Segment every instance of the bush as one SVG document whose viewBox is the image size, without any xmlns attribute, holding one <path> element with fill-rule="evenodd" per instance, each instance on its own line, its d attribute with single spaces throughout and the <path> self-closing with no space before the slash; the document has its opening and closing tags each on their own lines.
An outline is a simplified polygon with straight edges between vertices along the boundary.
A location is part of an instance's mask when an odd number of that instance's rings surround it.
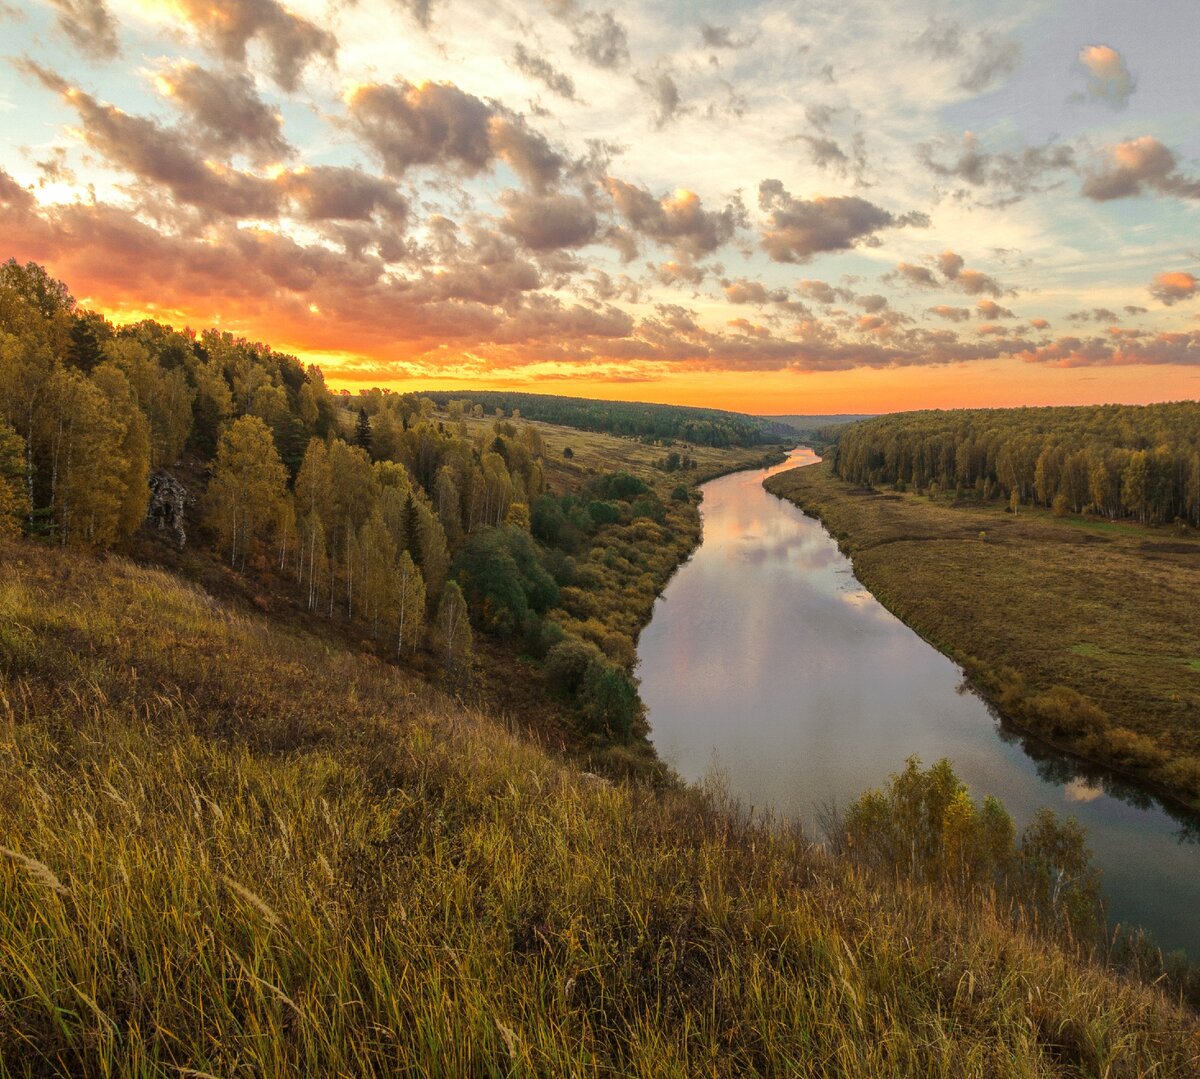
<svg viewBox="0 0 1200 1079">
<path fill-rule="evenodd" d="M 1076 737 L 1093 733 L 1104 728 L 1107 724 L 1108 716 L 1094 702 L 1071 688 L 1061 685 L 1055 685 L 1045 692 L 1029 699 L 1026 703 L 1026 709 L 1042 728 L 1055 735 Z"/>
<path fill-rule="evenodd" d="M 632 505 L 631 512 L 634 519 L 647 518 L 661 524 L 665 519 L 665 508 L 657 501 L 646 498 L 636 500 Z"/>
<path fill-rule="evenodd" d="M 573 699 L 583 682 L 589 667 L 595 662 L 604 663 L 603 653 L 595 646 L 576 637 L 566 636 L 563 640 L 549 649 L 545 661 L 545 670 L 548 683 L 554 692 L 567 699 Z"/>
<path fill-rule="evenodd" d="M 545 658 L 549 650 L 565 639 L 565 632 L 557 623 L 540 618 L 535 612 L 528 612 L 524 622 L 522 644 L 522 651 L 533 658 L 541 660 Z"/>
<path fill-rule="evenodd" d="M 597 526 L 617 523 L 620 518 L 620 510 L 618 506 L 611 502 L 597 500 L 591 502 L 587 507 L 587 512 L 593 524 Z"/>
<path fill-rule="evenodd" d="M 637 691 L 632 679 L 625 671 L 601 660 L 591 662 L 585 673 L 578 694 L 578 705 L 588 731 L 623 740 L 629 736 L 638 711 Z"/>
<path fill-rule="evenodd" d="M 599 499 L 614 499 L 622 501 L 628 501 L 640 495 L 649 494 L 652 490 L 643 480 L 623 471 L 599 477 L 589 483 L 589 491 Z"/>
</svg>

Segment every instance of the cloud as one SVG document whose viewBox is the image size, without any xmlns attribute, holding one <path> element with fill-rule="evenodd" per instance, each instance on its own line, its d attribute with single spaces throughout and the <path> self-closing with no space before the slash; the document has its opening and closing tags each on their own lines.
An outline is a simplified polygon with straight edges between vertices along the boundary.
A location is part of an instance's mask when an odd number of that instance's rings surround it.
<svg viewBox="0 0 1200 1079">
<path fill-rule="evenodd" d="M 897 263 L 895 270 L 892 274 L 887 275 L 887 279 L 899 279 L 906 283 L 917 287 L 930 288 L 937 288 L 939 283 L 931 270 L 927 267 L 905 262 Z"/>
<path fill-rule="evenodd" d="M 1080 50 L 1079 59 L 1086 72 L 1089 96 L 1117 108 L 1125 108 L 1137 84 L 1129 71 L 1124 59 L 1118 51 L 1106 45 L 1089 45 Z"/>
<path fill-rule="evenodd" d="M 971 269 L 962 269 L 954 279 L 958 288 L 969 295 L 979 295 L 985 293 L 998 297 L 1004 292 L 1003 288 L 994 278 L 985 273 Z"/>
<path fill-rule="evenodd" d="M 367 84 L 355 86 L 346 97 L 350 126 L 367 146 L 374 150 L 388 171 L 399 176 L 412 167 L 427 165 L 451 166 L 469 176 L 489 168 L 496 159 L 502 159 L 524 180 L 539 191 L 557 180 L 567 162 L 551 147 L 544 137 L 528 128 L 523 119 L 496 104 L 485 102 L 450 83 L 425 83 L 420 86 L 402 81 L 390 84 Z"/>
<path fill-rule="evenodd" d="M 431 27 L 434 0 L 392 0 L 396 5 L 409 14 L 422 29 L 427 30 Z"/>
<path fill-rule="evenodd" d="M 809 262 L 816 254 L 850 249 L 861 243 L 871 244 L 879 230 L 908 226 L 927 227 L 930 221 L 925 214 L 913 213 L 897 216 L 864 199 L 854 196 L 818 196 L 811 200 L 797 199 L 790 195 L 779 180 L 768 179 L 761 182 L 759 188 L 759 206 L 768 216 L 761 234 L 761 242 L 769 257 L 778 262 Z"/>
<path fill-rule="evenodd" d="M 1196 295 L 1200 285 L 1196 277 L 1190 273 L 1179 271 L 1158 273 L 1150 287 L 1150 294 L 1166 305 L 1170 306 L 1182 300 L 1190 299 Z"/>
<path fill-rule="evenodd" d="M 369 174 L 359 168 L 332 166 L 305 167 L 281 174 L 276 183 L 292 200 L 300 216 L 308 222 L 331 221 L 368 221 L 379 215 L 397 230 L 403 229 L 408 212 L 408 204 L 392 182 Z"/>
<path fill-rule="evenodd" d="M 1020 47 L 1016 40 L 986 31 L 981 31 L 969 36 L 955 19 L 931 19 L 926 28 L 913 43 L 916 50 L 938 60 L 957 60 L 959 70 L 957 83 L 960 88 L 976 93 L 982 92 L 1015 70 L 1020 60 Z"/>
<path fill-rule="evenodd" d="M 571 18 L 574 41 L 571 50 L 573 54 L 602 69 L 615 69 L 624 65 L 629 59 L 628 37 L 625 27 L 616 20 L 611 11 L 600 12 L 582 11 Z"/>
<path fill-rule="evenodd" d="M 1073 368 L 1091 366 L 1200 365 L 1200 331 L 1180 333 L 1160 333 L 1138 339 L 1109 338 L 1095 337 L 1088 339 L 1062 337 L 1050 344 L 1024 351 L 1018 355 L 1027 362 L 1062 368 Z"/>
<path fill-rule="evenodd" d="M 1147 190 L 1188 199 L 1200 199 L 1200 181 L 1182 175 L 1178 170 L 1176 157 L 1171 150 L 1154 137 L 1146 135 L 1107 147 L 1107 157 L 1098 168 L 1087 175 L 1081 191 L 1084 196 L 1097 201 L 1105 201 L 1141 195 Z"/>
<path fill-rule="evenodd" d="M 1045 176 L 1075 168 L 1075 152 L 1071 147 L 1050 142 L 1039 146 L 1025 147 L 1017 152 L 993 153 L 985 150 L 977 136 L 968 131 L 964 133 L 957 145 L 945 141 L 920 143 L 917 149 L 917 157 L 921 164 L 936 176 L 947 179 L 956 179 L 974 187 L 992 187 L 998 191 L 1000 204 L 1011 204 L 1031 194 L 1043 192 L 1057 185 L 1041 183 Z"/>
<path fill-rule="evenodd" d="M 282 116 L 259 98 L 249 74 L 238 71 L 213 72 L 186 61 L 179 61 L 158 74 L 154 81 L 161 94 L 185 113 L 191 123 L 199 128 L 201 139 L 226 155 L 239 151 L 245 153 L 258 164 L 276 162 L 294 152 L 282 134 Z"/>
<path fill-rule="evenodd" d="M 633 231 L 674 249 L 678 256 L 702 257 L 713 252 L 733 238 L 737 228 L 745 223 L 745 209 L 733 201 L 718 211 L 705 210 L 698 194 L 681 188 L 669 195 L 657 197 L 644 188 L 610 177 L 604 184 L 618 211 Z"/>
<path fill-rule="evenodd" d="M 0 166 L 0 205 L 14 209 L 31 210 L 36 206 L 36 201 L 32 193 L 18 183 L 18 182 Z"/>
<path fill-rule="evenodd" d="M 1020 57 L 1020 49 L 1017 41 L 985 32 L 977 35 L 977 47 L 959 81 L 960 87 L 975 92 L 981 92 L 1014 71 L 1018 65 Z"/>
<path fill-rule="evenodd" d="M 223 327 L 276 341 L 280 347 L 357 353 L 361 358 L 346 376 L 372 380 L 391 373 L 384 364 L 399 360 L 422 370 L 440 370 L 448 359 L 475 372 L 509 371 L 545 361 L 614 365 L 629 378 L 661 365 L 700 371 L 833 371 L 952 364 L 1018 356 L 1031 362 L 1059 366 L 1200 363 L 1200 331 L 1135 338 L 1065 338 L 1048 345 L 990 333 L 963 339 L 950 330 L 909 327 L 887 309 L 854 320 L 847 338 L 834 322 L 803 314 L 786 338 L 748 320 L 714 333 L 685 308 L 662 304 L 653 316 L 636 321 L 599 293 L 585 307 L 539 291 L 538 270 L 520 256 L 511 240 L 493 231 L 441 222 L 436 264 L 406 275 L 388 270 L 378 258 L 350 256 L 272 232 L 217 221 L 207 233 L 173 232 L 147 225 L 126 210 L 95 202 L 37 207 L 26 191 L 0 172 L 0 229 L 23 256 L 42 262 L 107 309 L 141 311 L 147 295 L 154 295 L 161 317 L 196 323 L 219 311 Z M 610 284 L 607 293 L 627 295 L 627 287 Z"/>
<path fill-rule="evenodd" d="M 699 25 L 701 42 L 704 47 L 715 50 L 727 50 L 734 51 L 746 49 L 757 39 L 757 33 L 743 37 L 735 37 L 729 27 L 702 21 Z"/>
<path fill-rule="evenodd" d="M 977 270 L 965 268 L 965 261 L 962 256 L 950 250 L 946 250 L 936 257 L 935 263 L 945 280 L 941 283 L 929 267 L 903 262 L 898 264 L 893 272 L 885 276 L 884 280 L 901 280 L 909 284 L 924 288 L 949 287 L 970 295 L 987 294 L 998 298 L 1005 292 L 1004 287 L 992 276 Z M 992 304 L 987 310 L 1006 310 Z M 999 317 L 987 314 L 983 317 Z M 985 310 L 982 303 L 980 309 Z"/>
<path fill-rule="evenodd" d="M 523 44 L 518 42 L 514 48 L 513 63 L 523 74 L 540 82 L 557 95 L 571 101 L 576 100 L 576 90 L 574 82 L 570 76 L 554 67 L 548 60 L 529 51 Z"/>
<path fill-rule="evenodd" d="M 940 305 L 935 307 L 928 309 L 928 313 L 940 318 L 956 322 L 962 322 L 969 321 L 973 315 L 969 308 Z"/>
<path fill-rule="evenodd" d="M 740 278 L 735 280 L 725 280 L 721 282 L 723 292 L 728 302 L 735 304 L 751 304 L 784 303 L 789 296 L 786 288 L 768 290 L 762 282 Z"/>
<path fill-rule="evenodd" d="M 587 202 L 580 198 L 564 194 L 532 195 L 510 190 L 502 195 L 501 200 L 507 211 L 501 226 L 504 231 L 529 249 L 540 252 L 576 247 L 592 242 L 597 236 L 597 218 Z"/>
<path fill-rule="evenodd" d="M 196 152 L 193 141 L 146 118 L 130 115 L 74 87 L 54 73 L 28 61 L 20 66 L 58 94 L 78 113 L 85 142 L 113 164 L 152 184 L 167 188 L 177 201 L 203 210 L 241 218 L 274 217 L 278 208 L 278 194 L 270 181 L 205 162 Z"/>
<path fill-rule="evenodd" d="M 1078 323 L 1085 323 L 1091 321 L 1101 323 L 1114 323 L 1120 321 L 1120 316 L 1115 312 L 1107 308 L 1099 307 L 1068 313 L 1065 317 L 1067 321 Z"/>
<path fill-rule="evenodd" d="M 684 111 L 678 86 L 671 72 L 663 67 L 654 71 L 634 76 L 636 84 L 648 95 L 655 106 L 653 121 L 656 128 L 661 129 L 678 117 Z"/>
<path fill-rule="evenodd" d="M 981 271 L 965 268 L 965 261 L 962 256 L 950 250 L 946 250 L 937 257 L 938 268 L 948 282 L 952 282 L 955 288 L 969 295 L 988 294 L 998 298 L 1005 291 L 1002 285 L 993 277 Z"/>
<path fill-rule="evenodd" d="M 966 263 L 962 256 L 950 250 L 946 250 L 937 257 L 937 263 L 940 271 L 948 280 L 955 280 Z"/>
<path fill-rule="evenodd" d="M 99 59 L 112 59 L 119 53 L 120 47 L 117 35 L 117 23 L 108 8 L 105 0 L 47 0 L 57 13 L 56 25 L 85 55 Z"/>
<path fill-rule="evenodd" d="M 865 171 L 867 166 L 865 141 L 861 133 L 855 133 L 851 139 L 849 153 L 834 139 L 826 135 L 815 135 L 803 134 L 797 137 L 808 147 L 810 160 L 815 166 L 833 171 L 844 177 L 853 175 L 857 183 L 862 184 Z"/>
<path fill-rule="evenodd" d="M 252 40 L 258 40 L 268 52 L 270 75 L 281 88 L 291 91 L 297 88 L 304 67 L 314 59 L 334 60 L 339 45 L 333 35 L 310 21 L 292 12 L 275 0 L 221 0 L 220 4 L 205 0 L 172 0 L 171 7 L 179 12 L 196 30 L 202 42 L 223 58 L 240 64 L 245 63 L 247 47 Z"/>
<path fill-rule="evenodd" d="M 320 166 L 278 170 L 265 178 L 205 159 L 197 146 L 205 140 L 97 101 L 54 73 L 26 61 L 22 66 L 77 110 L 85 143 L 115 166 L 129 172 L 149 188 L 143 194 L 146 205 L 159 216 L 166 209 L 158 197 L 166 190 L 177 206 L 190 206 L 207 215 L 273 221 L 288 213 L 307 223 L 377 221 L 387 225 L 393 235 L 405 229 L 409 207 L 394 182 L 352 167 Z M 279 131 L 252 109 L 222 113 L 227 130 L 221 134 L 235 146 L 252 136 L 265 145 L 255 147 L 259 152 L 272 145 Z M 172 86 L 201 87 L 200 96 L 191 102 L 193 111 L 201 114 L 216 101 L 246 89 L 235 74 L 232 78 L 233 91 L 218 78 L 214 92 L 207 72 L 184 67 L 163 78 L 181 79 Z M 366 243 L 367 238 L 345 233 L 338 236 L 350 245 Z"/>
<path fill-rule="evenodd" d="M 992 300 L 980 300 L 976 306 L 981 318 L 991 321 L 999 319 L 1010 318 L 1016 317 L 1010 309 L 1003 307 Z"/>
<path fill-rule="evenodd" d="M 854 300 L 855 296 L 851 290 L 842 287 L 834 286 L 822 280 L 816 279 L 803 279 L 797 283 L 796 288 L 798 294 L 827 306 L 837 303 L 848 303 Z"/>
</svg>

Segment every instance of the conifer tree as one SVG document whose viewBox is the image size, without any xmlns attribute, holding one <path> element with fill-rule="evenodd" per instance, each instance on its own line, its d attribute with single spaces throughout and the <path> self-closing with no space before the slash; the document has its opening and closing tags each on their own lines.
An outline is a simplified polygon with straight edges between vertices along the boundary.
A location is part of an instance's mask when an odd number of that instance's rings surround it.
<svg viewBox="0 0 1200 1079">
<path fill-rule="evenodd" d="M 355 444 L 369 454 L 372 447 L 372 430 L 370 420 L 364 407 L 360 407 L 358 411 L 355 433 Z"/>
</svg>

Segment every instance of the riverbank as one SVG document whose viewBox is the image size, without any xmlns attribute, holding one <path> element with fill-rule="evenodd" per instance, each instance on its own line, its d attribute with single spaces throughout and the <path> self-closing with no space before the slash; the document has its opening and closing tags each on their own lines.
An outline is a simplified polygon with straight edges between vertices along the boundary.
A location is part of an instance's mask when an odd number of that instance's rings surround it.
<svg viewBox="0 0 1200 1079">
<path fill-rule="evenodd" d="M 1010 721 L 1055 746 L 1128 775 L 1193 808 L 1200 807 L 1200 731 L 1193 721 L 1200 708 L 1200 614 L 1193 600 L 1200 586 L 1200 541 L 1179 539 L 1163 531 L 1082 518 L 1059 518 L 1027 507 L 1011 514 L 998 507 L 852 486 L 837 479 L 825 463 L 776 474 L 765 482 L 766 489 L 821 520 L 851 560 L 857 577 L 884 605 L 929 642 L 963 666 L 984 696 Z"/>
</svg>

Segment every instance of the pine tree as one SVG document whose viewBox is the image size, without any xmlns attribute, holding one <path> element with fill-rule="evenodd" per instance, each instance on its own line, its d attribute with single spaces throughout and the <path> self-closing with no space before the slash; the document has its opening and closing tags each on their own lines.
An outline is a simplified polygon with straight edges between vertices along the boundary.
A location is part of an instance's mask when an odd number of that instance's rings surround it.
<svg viewBox="0 0 1200 1079">
<path fill-rule="evenodd" d="M 355 433 L 355 444 L 369 454 L 372 447 L 372 432 L 370 420 L 365 409 L 360 407 L 357 418 Z"/>
</svg>

